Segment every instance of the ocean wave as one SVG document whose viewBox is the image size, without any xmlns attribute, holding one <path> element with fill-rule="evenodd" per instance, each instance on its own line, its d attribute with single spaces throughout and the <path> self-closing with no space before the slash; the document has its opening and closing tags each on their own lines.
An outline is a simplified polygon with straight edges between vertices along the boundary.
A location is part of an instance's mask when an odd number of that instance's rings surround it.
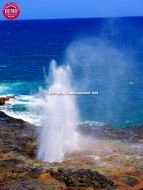
<svg viewBox="0 0 143 190">
<path fill-rule="evenodd" d="M 18 95 L 20 96 L 15 96 L 15 99 L 11 99 L 8 101 L 7 101 L 5 105 L 1 106 L 0 107 L 0 111 L 2 111 L 6 113 L 8 115 L 14 118 L 16 118 L 24 120 L 31 123 L 35 125 L 40 125 L 40 118 L 30 110 L 31 105 L 33 105 L 36 101 L 36 97 L 31 95 Z M 4 95 L 3 95 L 1 96 L 6 96 Z"/>
<path fill-rule="evenodd" d="M 105 126 L 105 123 L 104 122 L 94 121 L 89 121 L 88 120 L 80 122 L 81 125 L 84 124 L 91 126 L 99 126 L 100 127 Z"/>
<path fill-rule="evenodd" d="M 4 83 L 2 84 L 0 84 L 0 94 L 4 94 L 8 91 L 10 90 L 10 86 L 9 86 Z"/>
<path fill-rule="evenodd" d="M 10 94 L 20 95 L 23 94 L 31 94 L 29 93 L 35 89 L 39 90 L 38 89 L 39 85 L 38 82 L 34 82 L 20 81 L 11 81 L 9 82 L 1 82 L 0 85 L 0 95 L 7 94 L 5 95 Z"/>
<path fill-rule="evenodd" d="M 30 95 L 18 95 L 20 96 L 16 96 L 15 99 L 11 99 L 5 104 L 8 105 L 26 105 L 27 106 L 31 104 L 34 99 L 34 96 Z"/>
<path fill-rule="evenodd" d="M 7 64 L 5 65 L 0 65 L 0 68 L 6 68 L 10 66 L 12 66 Z"/>
<path fill-rule="evenodd" d="M 30 123 L 37 126 L 40 126 L 40 117 L 39 117 L 36 115 L 35 115 L 28 111 L 26 112 L 22 112 L 14 111 L 6 109 L 2 110 L 8 115 L 12 117 L 17 119 L 21 119 Z"/>
<path fill-rule="evenodd" d="M 16 118 L 24 120 L 38 126 L 42 125 L 41 124 L 41 116 L 37 113 L 32 111 L 32 108 L 37 105 L 40 105 L 40 97 L 35 95 L 17 95 L 16 94 L 15 99 L 10 99 L 10 100 L 6 102 L 6 104 L 0 107 L 0 110 L 3 111 L 10 116 Z M 105 125 L 105 123 L 104 122 L 96 121 L 95 121 L 84 120 L 79 122 L 80 126 L 81 125 L 85 124 L 91 126 L 97 126 L 101 127 Z M 9 94 L 7 95 L 11 95 L 13 94 Z M 1 95 L 4 96 L 6 95 Z"/>
</svg>

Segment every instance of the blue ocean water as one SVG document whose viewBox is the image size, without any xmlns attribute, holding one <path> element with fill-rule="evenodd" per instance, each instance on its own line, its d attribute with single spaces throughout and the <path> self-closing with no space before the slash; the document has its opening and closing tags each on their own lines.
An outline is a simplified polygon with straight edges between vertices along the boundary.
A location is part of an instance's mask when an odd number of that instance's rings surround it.
<svg viewBox="0 0 143 190">
<path fill-rule="evenodd" d="M 46 88 L 45 76 L 48 71 L 51 60 L 56 60 L 58 65 L 69 64 L 73 72 L 73 84 L 78 91 L 99 91 L 99 96 L 78 96 L 77 101 L 80 109 L 81 121 L 97 122 L 106 123 L 116 127 L 134 126 L 143 124 L 143 37 L 143 17 L 132 17 L 128 18 L 79 19 L 45 20 L 13 21 L 0 21 L 0 95 L 15 94 L 17 100 L 8 102 L 5 106 L 1 106 L 0 109 L 16 117 L 21 117 L 27 120 L 27 108 L 30 102 L 38 91 L 40 87 Z M 31 116 L 31 121 L 35 119 Z"/>
</svg>

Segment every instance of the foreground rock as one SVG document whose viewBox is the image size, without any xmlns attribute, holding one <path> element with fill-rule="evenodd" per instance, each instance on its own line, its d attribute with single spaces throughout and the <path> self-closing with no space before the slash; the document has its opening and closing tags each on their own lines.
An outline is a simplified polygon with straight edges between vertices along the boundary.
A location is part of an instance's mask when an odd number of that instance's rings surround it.
<svg viewBox="0 0 143 190">
<path fill-rule="evenodd" d="M 142 159 L 143 155 L 142 142 L 142 128 L 138 127 L 128 128 L 120 130 L 105 126 L 99 129 L 98 127 L 85 125 L 79 126 L 79 130 L 82 135 L 83 141 L 80 143 L 84 146 L 79 151 L 72 154 L 67 154 L 64 161 L 61 163 L 44 163 L 36 159 L 36 153 L 37 147 L 36 140 L 37 136 L 35 128 L 36 127 L 20 119 L 15 119 L 6 115 L 6 114 L 0 111 L 0 186 L 0 190 L 25 189 L 60 190 L 69 189 L 78 190 L 111 189 L 138 190 L 143 188 L 143 164 Z"/>
<path fill-rule="evenodd" d="M 109 180 L 104 176 L 95 171 L 93 171 L 89 169 L 81 169 L 77 170 L 73 169 L 69 169 L 59 168 L 58 171 L 51 170 L 50 172 L 51 176 L 52 176 L 56 179 L 66 184 L 67 186 L 76 188 L 78 189 L 80 187 L 85 188 L 90 187 L 94 189 L 107 189 L 111 190 L 115 189 L 114 184 L 111 180 Z"/>
<path fill-rule="evenodd" d="M 27 189 L 33 188 L 37 188 L 37 185 L 41 186 L 41 189 L 60 189 L 58 188 L 65 189 L 70 186 L 72 187 L 76 186 L 77 189 L 80 189 L 80 187 L 92 187 L 98 190 L 100 186 L 103 189 L 109 189 L 113 186 L 113 182 L 109 181 L 103 176 L 96 172 L 92 172 L 91 170 L 75 170 L 77 171 L 70 170 L 58 169 L 59 166 L 41 162 L 35 159 L 36 153 L 36 134 L 34 130 L 34 126 L 22 120 L 13 118 L 8 116 L 2 112 L 0 112 L 0 152 L 1 150 L 0 159 L 0 172 L 1 170 L 0 179 L 0 189 L 15 189 L 13 188 L 20 189 L 23 183 Z M 46 171 L 48 171 L 50 177 L 43 180 L 42 175 Z M 54 166 L 57 171 L 49 169 Z M 69 178 L 66 177 L 69 176 Z"/>
</svg>

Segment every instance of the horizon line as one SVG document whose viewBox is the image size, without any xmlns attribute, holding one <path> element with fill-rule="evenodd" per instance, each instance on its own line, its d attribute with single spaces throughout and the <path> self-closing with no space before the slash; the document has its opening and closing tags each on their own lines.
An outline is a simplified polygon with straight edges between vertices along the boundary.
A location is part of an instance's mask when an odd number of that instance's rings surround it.
<svg viewBox="0 0 143 190">
<path fill-rule="evenodd" d="M 0 21 L 27 21 L 36 20 L 34 21 L 38 20 L 36 21 L 41 20 L 77 20 L 81 19 L 79 20 L 84 19 L 82 20 L 87 19 L 115 19 L 120 18 L 118 19 L 123 18 L 130 18 L 143 17 L 143 15 L 139 16 L 139 15 L 135 16 L 114 16 L 100 17 L 101 16 L 97 17 L 75 17 L 71 18 L 73 17 L 69 18 L 37 18 L 23 19 L 18 19 L 12 20 L 4 19 L 0 19 Z"/>
</svg>

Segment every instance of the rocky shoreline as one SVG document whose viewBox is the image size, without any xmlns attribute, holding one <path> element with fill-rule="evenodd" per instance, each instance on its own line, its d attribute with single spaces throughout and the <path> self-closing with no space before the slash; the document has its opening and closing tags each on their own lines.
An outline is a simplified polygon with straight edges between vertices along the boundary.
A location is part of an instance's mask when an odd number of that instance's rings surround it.
<svg viewBox="0 0 143 190">
<path fill-rule="evenodd" d="M 11 96 L 6 96 L 0 97 L 0 106 L 5 105 L 5 103 L 11 99 L 15 99 L 15 96 L 13 95 Z"/>
<path fill-rule="evenodd" d="M 61 163 L 45 163 L 36 159 L 36 151 L 37 147 L 36 138 L 37 134 L 36 133 L 35 126 L 20 119 L 16 119 L 9 116 L 2 112 L 0 112 L 0 174 L 0 190 L 17 189 L 19 190 L 24 189 L 60 190 L 68 189 L 79 190 L 110 189 L 108 190 L 116 189 L 123 190 L 127 189 L 139 190 L 143 189 L 143 151 L 142 147 L 143 139 L 143 126 L 138 126 L 130 128 L 128 127 L 124 129 L 116 129 L 109 126 L 104 126 L 100 128 L 95 126 L 80 125 L 78 130 L 81 136 L 81 150 L 65 156 L 65 160 Z"/>
</svg>

